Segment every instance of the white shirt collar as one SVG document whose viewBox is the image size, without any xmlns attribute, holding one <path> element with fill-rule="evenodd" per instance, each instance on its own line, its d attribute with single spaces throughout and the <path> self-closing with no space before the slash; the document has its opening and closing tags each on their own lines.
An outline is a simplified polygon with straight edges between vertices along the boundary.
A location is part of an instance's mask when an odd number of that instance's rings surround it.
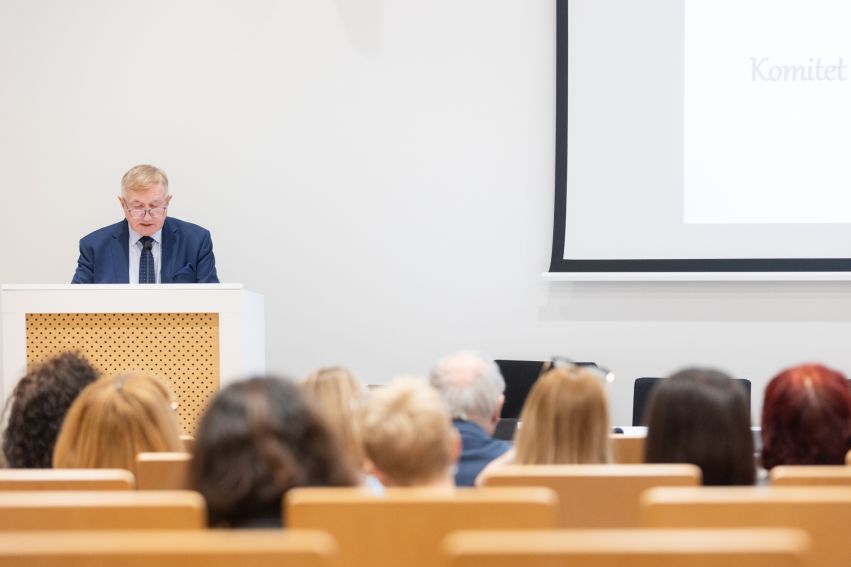
<svg viewBox="0 0 851 567">
<path fill-rule="evenodd" d="M 128 223 L 128 228 L 130 237 L 130 241 L 132 244 L 136 244 L 142 236 L 131 228 Z M 161 240 L 162 228 L 155 233 L 151 237 L 156 243 L 161 244 Z"/>
</svg>

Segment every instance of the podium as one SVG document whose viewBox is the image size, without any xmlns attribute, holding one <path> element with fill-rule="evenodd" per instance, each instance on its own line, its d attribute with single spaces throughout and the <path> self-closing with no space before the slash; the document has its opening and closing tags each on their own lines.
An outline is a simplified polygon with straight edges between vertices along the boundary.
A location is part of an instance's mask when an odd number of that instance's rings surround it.
<svg viewBox="0 0 851 567">
<path fill-rule="evenodd" d="M 104 376 L 126 371 L 139 371 L 163 378 L 170 384 L 178 405 L 179 422 L 184 432 L 194 434 L 200 417 L 213 395 L 228 383 L 265 372 L 264 300 L 261 295 L 244 290 L 241 284 L 69 285 L 3 285 L 0 289 L 0 303 L 2 311 L 3 357 L 2 393 L 5 401 L 29 365 L 68 350 L 80 351 Z"/>
</svg>

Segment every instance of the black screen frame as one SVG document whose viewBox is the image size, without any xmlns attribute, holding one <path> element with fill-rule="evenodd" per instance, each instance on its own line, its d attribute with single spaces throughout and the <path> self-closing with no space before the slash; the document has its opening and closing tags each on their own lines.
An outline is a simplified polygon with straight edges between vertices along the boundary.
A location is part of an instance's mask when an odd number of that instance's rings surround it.
<svg viewBox="0 0 851 567">
<path fill-rule="evenodd" d="M 578 272 L 592 273 L 661 272 L 842 272 L 851 271 L 851 258 L 822 258 L 678 259 L 635 259 L 577 260 L 564 258 L 566 218 L 567 184 L 568 104 L 568 5 L 570 0 L 556 0 L 556 121 L 555 158 L 555 191 L 552 252 L 549 273 Z"/>
</svg>

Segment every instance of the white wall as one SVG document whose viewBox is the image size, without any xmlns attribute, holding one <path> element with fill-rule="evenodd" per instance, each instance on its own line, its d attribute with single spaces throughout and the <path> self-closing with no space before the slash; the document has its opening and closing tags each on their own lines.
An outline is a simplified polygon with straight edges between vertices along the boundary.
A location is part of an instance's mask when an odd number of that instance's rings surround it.
<svg viewBox="0 0 851 567">
<path fill-rule="evenodd" d="M 169 213 L 211 228 L 222 281 L 241 282 L 267 296 L 269 369 L 296 377 L 324 364 L 349 364 L 367 382 L 383 382 L 400 373 L 424 374 L 436 357 L 461 347 L 478 348 L 502 358 L 541 358 L 556 354 L 604 363 L 620 376 L 612 398 L 615 423 L 630 423 L 632 378 L 664 374 L 685 364 L 713 364 L 755 381 L 754 409 L 758 412 L 763 382 L 784 365 L 817 359 L 851 372 L 851 289 L 844 283 L 543 283 L 550 251 L 554 158 L 554 1 L 522 0 L 181 0 L 0 0 L 0 169 L 3 173 L 0 280 L 5 283 L 68 282 L 74 270 L 79 236 L 121 218 L 116 197 L 121 174 L 134 163 L 153 162 L 169 172 L 174 199 Z"/>
</svg>

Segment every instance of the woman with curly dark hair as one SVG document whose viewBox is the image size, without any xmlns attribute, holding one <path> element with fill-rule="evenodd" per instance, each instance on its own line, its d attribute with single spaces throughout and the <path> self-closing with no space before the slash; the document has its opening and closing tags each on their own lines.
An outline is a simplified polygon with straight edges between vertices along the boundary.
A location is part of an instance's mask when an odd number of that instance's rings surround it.
<svg viewBox="0 0 851 567">
<path fill-rule="evenodd" d="M 288 489 L 303 486 L 352 486 L 358 483 L 358 474 L 344 456 L 335 436 L 328 425 L 295 384 L 275 378 L 254 378 L 227 386 L 216 396 L 203 417 L 196 436 L 190 474 L 190 486 L 201 493 L 207 502 L 209 526 L 215 527 L 253 528 L 282 526 L 282 498 Z"/>
<path fill-rule="evenodd" d="M 64 418 L 69 408 L 82 390 L 97 379 L 98 372 L 78 353 L 66 352 L 31 368 L 15 387 L 7 403 L 9 417 L 3 440 L 3 451 L 8 468 L 50 468 L 54 446 Z"/>
<path fill-rule="evenodd" d="M 851 448 L 851 385 L 842 373 L 818 364 L 807 364 L 785 370 L 773 378 L 765 389 L 761 431 L 763 443 L 762 464 L 767 469 L 780 465 L 799 465 L 844 464 L 846 455 Z"/>
</svg>

